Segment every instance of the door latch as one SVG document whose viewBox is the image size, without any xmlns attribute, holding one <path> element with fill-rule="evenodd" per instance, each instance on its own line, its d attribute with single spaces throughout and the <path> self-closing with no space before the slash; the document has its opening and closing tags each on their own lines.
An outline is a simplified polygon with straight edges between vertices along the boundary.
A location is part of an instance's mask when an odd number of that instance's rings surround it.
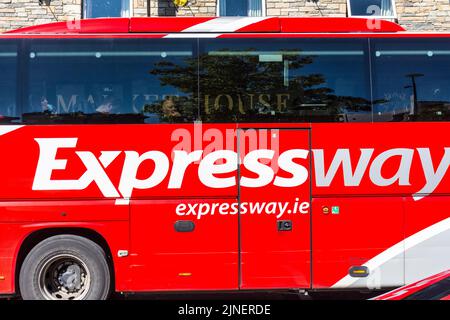
<svg viewBox="0 0 450 320">
<path fill-rule="evenodd" d="M 292 221 L 290 220 L 279 220 L 281 221 L 277 221 L 278 229 L 278 231 L 291 231 L 292 229 Z"/>
</svg>

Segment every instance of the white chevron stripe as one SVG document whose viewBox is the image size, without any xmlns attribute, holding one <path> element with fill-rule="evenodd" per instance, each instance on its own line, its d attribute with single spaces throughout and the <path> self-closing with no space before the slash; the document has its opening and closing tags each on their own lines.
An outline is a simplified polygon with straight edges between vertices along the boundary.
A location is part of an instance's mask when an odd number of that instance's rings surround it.
<svg viewBox="0 0 450 320">
<path fill-rule="evenodd" d="M 24 126 L 20 125 L 0 125 L 0 136 L 16 130 Z"/>
<path fill-rule="evenodd" d="M 163 37 L 166 38 L 216 38 L 221 35 L 223 34 L 219 33 L 201 33 L 203 34 L 195 33 L 172 33 L 165 36 Z"/>
<path fill-rule="evenodd" d="M 242 28 L 265 20 L 272 17 L 219 17 L 190 27 L 181 31 L 181 33 L 171 33 L 163 37 L 166 38 L 216 38 L 225 33 L 234 32 Z"/>
<path fill-rule="evenodd" d="M 437 235 L 450 229 L 450 218 L 447 218 L 411 236 L 389 248 L 367 262 L 363 266 L 368 267 L 369 271 L 374 270 L 398 255 L 419 244 Z M 332 286 L 334 288 L 345 288 L 350 286 L 361 278 L 357 278 L 347 275 Z"/>
<path fill-rule="evenodd" d="M 198 32 L 202 33 L 209 32 L 215 33 L 232 32 L 236 31 L 242 28 L 250 25 L 256 23 L 266 20 L 271 17 L 220 17 L 189 27 L 181 32 Z"/>
</svg>

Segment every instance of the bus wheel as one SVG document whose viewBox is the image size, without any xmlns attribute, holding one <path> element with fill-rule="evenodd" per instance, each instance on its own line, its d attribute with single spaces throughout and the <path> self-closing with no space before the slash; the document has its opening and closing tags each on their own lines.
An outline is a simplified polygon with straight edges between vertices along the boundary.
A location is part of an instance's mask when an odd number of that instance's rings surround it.
<svg viewBox="0 0 450 320">
<path fill-rule="evenodd" d="M 59 235 L 45 239 L 32 249 L 25 259 L 20 270 L 19 283 L 21 295 L 24 300 L 103 300 L 108 298 L 111 283 L 110 272 L 105 253 L 99 245 L 83 237 L 71 235 Z"/>
</svg>

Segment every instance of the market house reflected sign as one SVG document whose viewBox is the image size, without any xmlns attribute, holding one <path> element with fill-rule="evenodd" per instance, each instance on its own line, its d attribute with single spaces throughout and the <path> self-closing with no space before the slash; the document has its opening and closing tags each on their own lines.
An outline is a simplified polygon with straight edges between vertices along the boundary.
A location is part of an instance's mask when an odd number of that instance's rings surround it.
<svg viewBox="0 0 450 320">
<path fill-rule="evenodd" d="M 251 110 L 255 110 L 262 114 L 274 111 L 282 112 L 288 108 L 288 104 L 291 98 L 291 94 L 286 93 L 266 94 L 247 93 L 241 94 L 224 94 L 215 95 L 207 94 L 203 95 L 204 108 L 205 114 L 213 114 L 219 110 L 224 111 L 237 111 L 241 114 L 246 114 Z M 59 113 L 67 113 L 76 110 L 78 104 L 96 105 L 109 96 L 105 95 L 96 96 L 102 99 L 95 99 L 93 94 L 89 94 L 85 99 L 80 99 L 80 94 L 75 94 L 67 95 L 57 94 L 57 109 Z M 146 104 L 151 103 L 158 105 L 163 102 L 166 97 L 171 97 L 175 98 L 175 102 L 182 97 L 176 94 L 172 95 L 142 94 L 134 94 L 132 97 L 132 112 L 139 113 L 143 111 Z M 139 105 L 135 102 L 142 96 L 144 105 Z M 193 98 L 185 97 L 189 99 Z"/>
<path fill-rule="evenodd" d="M 264 114 L 264 110 L 271 111 L 275 111 L 272 106 L 275 106 L 277 111 L 281 112 L 287 108 L 287 104 L 290 98 L 290 94 L 282 93 L 277 94 L 240 94 L 236 95 L 226 94 L 212 95 L 208 94 L 204 95 L 204 107 L 206 115 L 218 110 L 227 110 L 231 111 L 238 110 L 240 114 L 246 114 L 248 110 L 258 110 Z"/>
</svg>

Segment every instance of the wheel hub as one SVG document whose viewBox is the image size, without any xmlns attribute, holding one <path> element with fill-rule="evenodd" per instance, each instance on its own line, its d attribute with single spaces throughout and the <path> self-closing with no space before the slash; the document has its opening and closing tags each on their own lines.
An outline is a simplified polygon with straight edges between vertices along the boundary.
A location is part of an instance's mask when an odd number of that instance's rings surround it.
<svg viewBox="0 0 450 320">
<path fill-rule="evenodd" d="M 82 282 L 81 273 L 81 269 L 78 265 L 74 264 L 70 265 L 69 265 L 65 271 L 59 275 L 58 280 L 61 286 L 62 286 L 70 292 L 75 292 L 81 289 L 81 280 Z"/>
<path fill-rule="evenodd" d="M 44 297 L 49 300 L 81 300 L 87 295 L 90 285 L 90 273 L 85 263 L 75 256 L 68 254 L 62 254 L 49 259 L 43 267 L 39 277 L 39 288 Z"/>
</svg>

